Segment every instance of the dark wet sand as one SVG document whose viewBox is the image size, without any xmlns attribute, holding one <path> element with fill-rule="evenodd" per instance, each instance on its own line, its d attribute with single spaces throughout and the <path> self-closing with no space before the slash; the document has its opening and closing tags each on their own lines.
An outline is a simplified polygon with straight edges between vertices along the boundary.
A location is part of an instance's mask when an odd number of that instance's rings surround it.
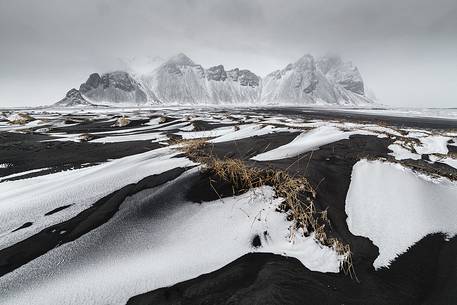
<svg viewBox="0 0 457 305">
<path fill-rule="evenodd" d="M 292 158 L 268 162 L 256 162 L 248 159 L 252 156 L 288 143 L 296 137 L 299 133 L 278 133 L 207 146 L 208 152 L 218 158 L 239 158 L 253 166 L 286 170 L 292 175 L 306 176 L 317 191 L 316 206 L 321 210 L 327 209 L 331 225 L 327 230 L 328 235 L 338 238 L 351 245 L 357 281 L 344 274 L 322 273 L 310 271 L 296 259 L 270 254 L 248 254 L 216 271 L 170 287 L 166 287 L 132 298 L 128 304 L 368 304 L 404 305 L 411 304 L 457 304 L 457 237 L 446 242 L 444 236 L 438 234 L 427 236 L 394 262 L 390 269 L 374 270 L 372 264 L 378 254 L 378 249 L 369 239 L 351 234 L 346 224 L 345 201 L 350 182 L 353 165 L 362 158 L 382 158 L 393 161 L 387 148 L 394 140 L 372 136 L 354 135 L 347 140 L 343 140 L 323 146 L 318 150 Z M 26 176 L 30 177 L 71 168 L 76 168 L 155 149 L 162 145 L 145 141 L 103 144 L 66 142 L 39 142 L 50 138 L 46 135 L 34 134 L 0 133 L 0 163 L 9 163 L 15 166 L 0 170 L 0 177 L 37 168 L 51 169 Z M 161 174 L 147 177 L 135 184 L 130 184 L 97 201 L 89 208 L 69 220 L 49 227 L 26 239 L 0 251 L 0 276 L 10 272 L 56 247 L 74 240 L 107 222 L 113 217 L 126 197 L 173 180 L 186 170 L 178 168 Z M 256 109 L 257 114 L 274 116 L 279 114 L 306 119 L 341 120 L 363 123 L 367 122 L 403 127 L 438 129 L 457 129 L 457 122 L 453 120 L 422 118 L 408 118 L 304 109 L 268 109 Z M 185 198 L 196 203 L 233 195 L 232 186 L 206 173 L 196 175 L 189 188 L 182 190 Z M 456 179 L 457 171 L 446 165 L 431 164 L 424 160 L 405 160 L 404 165 Z M 77 133 L 115 130 L 109 124 L 95 120 L 64 128 L 59 131 Z M 193 123 L 197 130 L 207 130 L 228 125 L 198 121 Z M 69 207 L 62 206 L 45 214 L 51 215 Z M 127 128 L 138 127 L 148 120 L 135 123 Z M 457 151 L 457 147 L 449 146 L 450 151 Z M 167 118 L 166 122 L 173 122 L 174 118 Z M 30 225 L 26 223 L 17 230 Z"/>
</svg>

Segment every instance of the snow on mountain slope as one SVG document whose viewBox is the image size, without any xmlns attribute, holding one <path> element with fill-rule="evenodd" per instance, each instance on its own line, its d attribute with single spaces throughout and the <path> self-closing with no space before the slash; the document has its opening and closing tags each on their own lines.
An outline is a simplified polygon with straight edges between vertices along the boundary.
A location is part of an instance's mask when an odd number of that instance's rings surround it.
<svg viewBox="0 0 457 305">
<path fill-rule="evenodd" d="M 307 54 L 294 63 L 288 65 L 283 69 L 271 73 L 264 78 L 261 99 L 263 103 L 284 104 L 334 104 L 343 105 L 347 104 L 354 105 L 367 104 L 371 102 L 364 94 L 364 87 L 362 79 L 356 67 L 353 67 L 351 63 L 344 63 L 339 57 L 325 57 L 315 60 L 314 56 Z"/>
<path fill-rule="evenodd" d="M 146 85 L 162 103 L 169 103 L 173 104 L 177 103 L 190 104 L 200 103 L 207 104 L 232 103 L 242 103 L 247 102 L 252 103 L 258 100 L 260 89 L 260 78 L 248 70 L 241 70 L 237 69 L 226 71 L 222 65 L 212 67 L 206 70 L 200 65 L 196 64 L 184 54 L 178 54 L 170 59 L 149 75 L 147 75 L 142 79 Z"/>
<path fill-rule="evenodd" d="M 141 84 L 131 77 L 127 72 L 117 71 L 100 75 L 96 73 L 91 74 L 87 81 L 81 85 L 79 90 L 83 96 L 92 101 L 99 102 L 126 103 L 141 104 L 146 103 L 148 99 L 144 89 Z"/>
<path fill-rule="evenodd" d="M 141 104 L 145 104 L 149 99 L 142 84 L 135 80 L 131 75 L 126 72 L 120 71 L 114 71 L 116 72 L 107 73 L 100 75 L 97 72 L 90 75 L 86 82 L 81 84 L 79 90 L 74 88 L 67 92 L 66 96 L 60 101 L 55 104 L 58 106 L 89 106 L 95 104 L 120 104 L 124 103 L 134 105 Z"/>
<path fill-rule="evenodd" d="M 349 62 L 344 62 L 338 57 L 324 57 L 317 59 L 310 55 L 305 55 L 296 62 L 288 65 L 283 69 L 269 74 L 263 79 L 250 71 L 236 68 L 228 71 L 221 65 L 214 66 L 207 69 L 196 63 L 184 54 L 179 53 L 148 73 L 137 73 L 132 69 L 125 69 L 130 72 L 117 71 L 100 75 L 96 73 L 91 74 L 87 81 L 81 85 L 79 90 L 73 89 L 67 93 L 67 97 L 57 103 L 57 106 L 73 106 L 105 103 L 119 105 L 124 103 L 137 105 L 154 104 L 284 104 L 306 105 L 310 104 L 365 105 L 373 102 L 364 95 L 364 84 L 358 69 Z M 149 66 L 144 69 L 149 70 L 153 66 Z"/>
<path fill-rule="evenodd" d="M 72 107 L 77 106 L 91 106 L 92 104 L 88 101 L 81 95 L 80 91 L 74 88 L 72 88 L 67 92 L 65 97 L 54 105 L 59 106 Z"/>
<path fill-rule="evenodd" d="M 320 58 L 316 60 L 316 66 L 320 71 L 330 82 L 334 84 L 338 84 L 344 88 L 350 91 L 360 95 L 364 95 L 364 84 L 361 76 L 357 68 L 350 62 L 343 62 L 341 58 L 337 56 L 326 56 Z"/>
</svg>

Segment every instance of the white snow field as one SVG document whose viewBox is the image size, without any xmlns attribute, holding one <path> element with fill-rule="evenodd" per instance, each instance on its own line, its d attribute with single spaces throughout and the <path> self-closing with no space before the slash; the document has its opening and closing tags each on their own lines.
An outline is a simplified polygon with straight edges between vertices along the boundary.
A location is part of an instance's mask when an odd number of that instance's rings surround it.
<svg viewBox="0 0 457 305">
<path fill-rule="evenodd" d="M 232 131 L 208 141 L 210 143 L 216 143 L 232 141 L 251 137 L 264 135 L 277 132 L 289 132 L 294 131 L 288 128 L 281 127 L 277 127 L 270 125 L 265 126 L 258 124 L 248 124 L 246 125 L 240 125 L 238 130 Z"/>
<path fill-rule="evenodd" d="M 325 272 L 338 272 L 340 259 L 333 249 L 319 245 L 312 236 L 304 237 L 297 235 L 291 242 L 289 230 L 291 223 L 286 220 L 286 214 L 274 211 L 282 199 L 274 197 L 274 191 L 269 187 L 258 188 L 242 195 L 200 204 L 178 200 L 171 203 L 164 194 L 176 194 L 175 188 L 186 184 L 185 178 L 195 173 L 199 169 L 192 169 L 175 180 L 151 190 L 146 190 L 126 199 L 117 214 L 105 224 L 74 241 L 56 248 L 22 267 L 2 277 L 0 281 L 0 290 L 5 292 L 2 296 L 2 304 L 29 305 L 32 299 L 34 305 L 66 304 L 124 304 L 133 295 L 170 285 L 216 270 L 245 254 L 254 251 L 269 252 L 296 257 L 309 269 Z M 252 248 L 252 240 L 256 234 L 261 236 L 262 244 L 260 248 Z M 265 237 L 263 231 L 269 232 Z"/>
<path fill-rule="evenodd" d="M 360 160 L 353 168 L 352 177 L 346 200 L 347 223 L 350 230 L 353 234 L 368 237 L 379 249 L 380 253 L 374 264 L 375 268 L 389 266 L 390 262 L 427 234 L 438 232 L 448 233 L 451 237 L 457 233 L 457 182 L 453 182 L 444 178 L 436 179 L 415 172 L 398 164 L 379 161 Z"/>
<path fill-rule="evenodd" d="M 448 153 L 447 142 L 452 138 L 439 135 L 430 135 L 432 136 L 419 137 L 419 139 L 421 143 L 421 145 L 416 145 L 415 147 L 416 151 L 420 154 L 431 154 L 433 153 L 446 154 Z"/>
<path fill-rule="evenodd" d="M 167 141 L 168 137 L 162 133 L 156 133 L 148 133 L 130 134 L 114 135 L 95 139 L 90 141 L 90 142 L 97 143 L 115 143 L 120 142 L 137 141 L 150 140 L 153 142 L 163 141 Z"/>
<path fill-rule="evenodd" d="M 395 143 L 388 146 L 388 149 L 392 151 L 392 152 L 388 154 L 394 156 L 396 160 L 401 160 L 408 159 L 417 160 L 421 159 L 421 155 L 416 153 L 414 153 L 410 150 L 404 147 L 398 143 Z"/>
<path fill-rule="evenodd" d="M 174 134 L 179 135 L 184 139 L 191 139 L 206 138 L 219 137 L 224 135 L 235 131 L 235 129 L 232 125 L 227 127 L 221 127 L 210 130 L 200 131 L 181 131 Z"/>
<path fill-rule="evenodd" d="M 347 139 L 356 132 L 346 132 L 332 126 L 321 126 L 299 135 L 291 142 L 272 150 L 257 155 L 251 158 L 252 160 L 261 161 L 278 160 L 293 157 L 306 152 L 317 149 L 321 146 L 344 139 Z"/>
<path fill-rule="evenodd" d="M 187 158 L 172 158 L 179 153 L 169 148 L 161 148 L 144 153 L 113 160 L 99 165 L 20 180 L 8 181 L 0 183 L 0 233 L 0 249 L 5 248 L 53 224 L 61 222 L 75 215 L 88 207 L 99 199 L 131 183 L 135 183 L 147 176 L 161 173 L 176 167 L 185 167 L 195 164 Z M 74 204 L 61 212 L 48 216 L 44 216 L 45 213 L 62 206 Z M 26 222 L 33 222 L 33 225 L 15 232 L 10 232 Z"/>
</svg>

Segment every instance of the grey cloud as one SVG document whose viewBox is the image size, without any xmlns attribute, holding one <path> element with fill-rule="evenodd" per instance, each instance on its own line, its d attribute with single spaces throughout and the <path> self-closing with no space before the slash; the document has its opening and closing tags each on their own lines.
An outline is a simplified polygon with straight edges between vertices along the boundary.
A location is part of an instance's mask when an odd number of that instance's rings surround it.
<svg viewBox="0 0 457 305">
<path fill-rule="evenodd" d="M 67 1 L 52 0 L 34 1 L 18 0 L 12 1 L 0 0 L 0 105 L 46 104 L 58 100 L 67 89 L 80 83 L 93 71 L 105 71 L 116 68 L 120 58 L 139 56 L 168 56 L 181 51 L 205 66 L 221 63 L 229 67 L 241 66 L 262 75 L 279 68 L 307 53 L 321 54 L 338 53 L 358 65 L 368 85 L 384 103 L 393 105 L 446 106 L 457 106 L 457 17 L 457 2 L 453 0 L 426 1 L 422 0 L 341 0 L 337 1 L 323 0 L 230 0 L 176 0 L 130 0 L 93 0 Z M 16 90 L 24 84 L 36 90 Z"/>
</svg>

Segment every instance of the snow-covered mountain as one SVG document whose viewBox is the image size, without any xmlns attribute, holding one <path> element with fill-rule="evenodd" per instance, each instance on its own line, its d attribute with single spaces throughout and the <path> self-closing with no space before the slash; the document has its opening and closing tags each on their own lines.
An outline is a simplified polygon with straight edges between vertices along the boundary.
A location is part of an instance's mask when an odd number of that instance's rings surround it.
<svg viewBox="0 0 457 305">
<path fill-rule="evenodd" d="M 315 59 L 312 55 L 305 55 L 293 64 L 287 65 L 284 69 L 275 71 L 262 78 L 248 70 L 239 69 L 225 70 L 224 66 L 220 65 L 206 69 L 181 53 L 169 59 L 150 72 L 142 74 L 138 73 L 118 71 L 100 75 L 97 73 L 91 74 L 87 81 L 80 86 L 79 90 L 73 89 L 68 92 L 66 97 L 56 104 L 60 106 L 70 106 L 94 104 L 123 104 L 140 105 L 163 104 L 237 104 L 241 105 L 286 104 L 304 105 L 311 104 L 360 105 L 368 104 L 373 102 L 364 94 L 364 84 L 358 69 L 349 62 L 344 62 L 338 57 L 323 57 Z"/>
<path fill-rule="evenodd" d="M 89 102 L 83 97 L 78 89 L 74 88 L 73 88 L 68 91 L 63 99 L 53 105 L 60 106 L 72 107 L 75 106 L 80 106 L 89 105 L 87 106 L 93 105 L 93 104 Z"/>
<path fill-rule="evenodd" d="M 275 71 L 266 76 L 263 80 L 263 85 L 261 99 L 262 103 L 275 104 L 320 104 L 355 105 L 371 103 L 369 99 L 364 96 L 364 84 L 358 69 L 349 62 L 344 62 L 338 57 L 324 57 L 316 59 L 311 55 L 305 55 L 293 64 L 287 65 L 284 69 Z"/>
<path fill-rule="evenodd" d="M 248 70 L 243 70 L 235 69 L 226 71 L 222 65 L 215 66 L 205 70 L 201 65 L 195 63 L 184 54 L 178 54 L 170 59 L 150 74 L 144 76 L 142 80 L 146 87 L 150 89 L 150 94 L 155 101 L 163 103 L 201 103 L 208 104 L 231 103 L 255 103 L 259 98 L 261 78 Z"/>
<path fill-rule="evenodd" d="M 143 86 L 130 75 L 127 72 L 117 71 L 116 72 L 106 73 L 100 76 L 97 72 L 90 75 L 86 82 L 81 84 L 79 90 L 71 89 L 64 98 L 56 104 L 63 106 L 76 106 L 80 100 L 80 104 L 84 105 L 92 103 L 99 104 L 117 104 L 121 103 L 144 104 L 148 101 L 148 97 Z"/>
</svg>

